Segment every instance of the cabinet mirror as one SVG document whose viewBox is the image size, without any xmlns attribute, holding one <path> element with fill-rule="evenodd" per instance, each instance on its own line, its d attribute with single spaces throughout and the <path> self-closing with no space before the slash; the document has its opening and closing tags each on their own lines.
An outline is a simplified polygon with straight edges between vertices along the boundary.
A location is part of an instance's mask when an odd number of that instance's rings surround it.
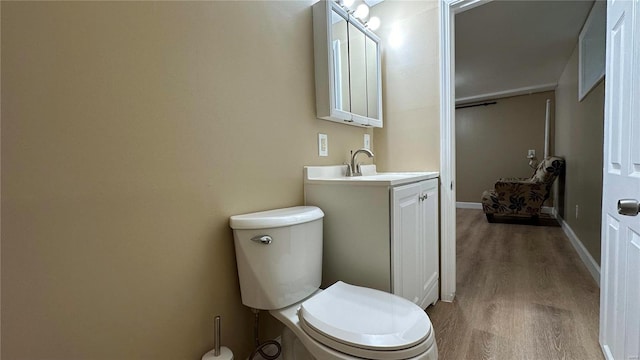
<svg viewBox="0 0 640 360">
<path fill-rule="evenodd" d="M 348 24 L 347 19 L 343 17 L 335 11 L 332 10 L 331 24 L 332 40 L 331 46 L 332 55 L 332 59 L 334 70 L 334 86 L 335 90 L 334 94 L 335 108 L 349 113 L 351 107 L 349 93 L 349 64 L 348 49 Z"/>
<path fill-rule="evenodd" d="M 366 64 L 367 90 L 367 116 L 374 119 L 381 119 L 381 113 L 379 113 L 381 107 L 379 102 L 381 98 L 380 94 L 378 92 L 380 91 L 379 80 L 380 73 L 379 70 L 378 43 L 372 39 L 367 37 L 366 40 L 366 59 L 368 60 Z"/>
<path fill-rule="evenodd" d="M 367 73 L 366 62 L 366 38 L 363 32 L 360 31 L 350 22 L 348 27 L 349 33 L 349 67 L 351 71 L 350 77 L 351 95 L 351 113 L 365 117 L 368 117 L 367 98 L 367 81 L 366 77 Z"/>
<path fill-rule="evenodd" d="M 379 38 L 359 21 L 334 2 L 322 0 L 313 6 L 314 42 L 314 50 L 317 116 L 322 119 L 360 126 L 382 127 L 381 73 Z"/>
</svg>

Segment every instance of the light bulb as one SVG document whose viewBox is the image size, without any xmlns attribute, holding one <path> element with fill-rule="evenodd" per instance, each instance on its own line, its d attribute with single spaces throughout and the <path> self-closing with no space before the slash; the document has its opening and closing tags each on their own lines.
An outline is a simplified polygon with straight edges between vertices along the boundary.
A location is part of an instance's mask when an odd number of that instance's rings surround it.
<svg viewBox="0 0 640 360">
<path fill-rule="evenodd" d="M 345 7 L 349 8 L 353 5 L 355 0 L 343 0 L 342 3 Z"/>
<path fill-rule="evenodd" d="M 367 23 L 367 27 L 373 31 L 374 31 L 379 28 L 380 24 L 381 23 L 379 18 L 374 16 L 375 17 L 371 17 Z"/>
<path fill-rule="evenodd" d="M 358 5 L 353 15 L 358 18 L 364 20 L 369 13 L 369 8 L 365 3 Z"/>
</svg>

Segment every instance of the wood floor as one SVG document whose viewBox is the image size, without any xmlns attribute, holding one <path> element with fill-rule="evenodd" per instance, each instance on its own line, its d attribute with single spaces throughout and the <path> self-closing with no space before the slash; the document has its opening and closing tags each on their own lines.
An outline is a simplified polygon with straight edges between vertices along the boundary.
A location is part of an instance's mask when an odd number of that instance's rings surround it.
<svg viewBox="0 0 640 360">
<path fill-rule="evenodd" d="M 481 210 L 457 209 L 457 293 L 454 303 L 439 302 L 427 309 L 435 330 L 440 360 L 511 359 L 549 360 L 558 359 L 577 360 L 604 359 L 598 343 L 599 303 L 599 288 L 582 263 L 561 228 L 510 224 L 488 224 Z"/>
</svg>

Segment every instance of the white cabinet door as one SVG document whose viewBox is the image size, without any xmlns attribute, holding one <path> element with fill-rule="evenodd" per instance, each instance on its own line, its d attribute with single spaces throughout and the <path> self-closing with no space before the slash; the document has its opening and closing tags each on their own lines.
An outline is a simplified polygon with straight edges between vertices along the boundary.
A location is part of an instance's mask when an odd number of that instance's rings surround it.
<svg viewBox="0 0 640 360">
<path fill-rule="evenodd" d="M 393 188 L 391 193 L 393 208 L 391 219 L 392 227 L 392 265 L 393 293 L 420 305 L 422 294 L 421 288 L 422 256 L 420 252 L 422 235 L 421 212 L 421 182 Z"/>
<path fill-rule="evenodd" d="M 391 193 L 393 208 L 391 219 L 392 227 L 392 251 L 393 293 L 405 298 L 424 308 L 438 299 L 439 262 L 438 240 L 438 186 L 436 179 L 393 188 Z"/>
<path fill-rule="evenodd" d="M 439 248 L 438 225 L 438 183 L 436 179 L 425 181 L 421 183 L 421 198 L 422 247 L 419 251 L 422 256 L 421 287 L 421 301 L 418 305 L 424 308 L 431 304 L 435 303 L 439 297 Z"/>
</svg>

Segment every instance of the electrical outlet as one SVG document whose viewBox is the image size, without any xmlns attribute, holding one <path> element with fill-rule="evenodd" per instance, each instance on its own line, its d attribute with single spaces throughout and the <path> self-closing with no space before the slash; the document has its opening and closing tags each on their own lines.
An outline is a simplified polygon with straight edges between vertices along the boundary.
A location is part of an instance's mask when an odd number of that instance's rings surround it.
<svg viewBox="0 0 640 360">
<path fill-rule="evenodd" d="M 364 148 L 369 149 L 370 151 L 371 147 L 370 140 L 370 135 L 368 134 L 364 134 Z"/>
<path fill-rule="evenodd" d="M 535 149 L 530 149 L 529 148 L 527 157 L 530 158 L 534 158 L 535 156 Z"/>
<path fill-rule="evenodd" d="M 325 134 L 318 133 L 318 155 L 324 157 L 328 156 L 328 136 Z"/>
</svg>

